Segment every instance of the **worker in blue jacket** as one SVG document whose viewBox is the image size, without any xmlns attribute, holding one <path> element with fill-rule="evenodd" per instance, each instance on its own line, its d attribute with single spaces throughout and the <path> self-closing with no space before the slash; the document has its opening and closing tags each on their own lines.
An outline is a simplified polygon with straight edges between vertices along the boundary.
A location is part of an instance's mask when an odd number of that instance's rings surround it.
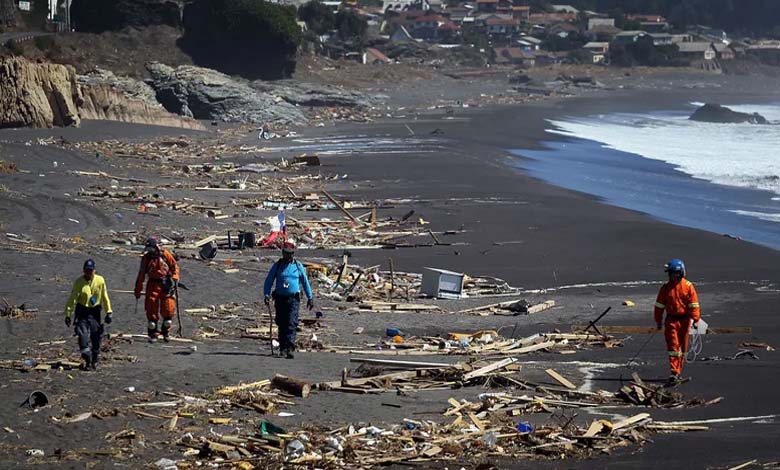
<svg viewBox="0 0 780 470">
<path fill-rule="evenodd" d="M 282 258 L 273 264 L 264 282 L 264 302 L 268 306 L 273 296 L 276 315 L 275 322 L 278 326 L 279 348 L 280 354 L 289 359 L 293 359 L 294 355 L 300 303 L 302 288 L 308 300 L 306 305 L 310 311 L 314 306 L 312 290 L 304 266 L 294 258 L 295 244 L 292 240 L 284 241 L 282 249 Z M 275 288 L 272 295 L 272 289 L 275 283 Z"/>
</svg>

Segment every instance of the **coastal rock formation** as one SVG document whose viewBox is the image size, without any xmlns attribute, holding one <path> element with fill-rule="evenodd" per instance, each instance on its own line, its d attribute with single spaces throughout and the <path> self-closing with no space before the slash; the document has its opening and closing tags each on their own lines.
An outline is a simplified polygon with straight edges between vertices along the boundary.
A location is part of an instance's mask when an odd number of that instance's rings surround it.
<svg viewBox="0 0 780 470">
<path fill-rule="evenodd" d="M 0 58 L 0 127 L 46 127 L 79 125 L 80 119 L 75 98 L 80 95 L 76 84 L 75 68 L 62 65 L 43 63 L 34 63 L 19 57 Z"/>
<path fill-rule="evenodd" d="M 714 123 L 740 123 L 763 124 L 769 123 L 766 118 L 756 113 L 751 114 L 747 113 L 737 112 L 718 104 L 708 103 L 699 108 L 690 116 L 689 120 Z"/>
<path fill-rule="evenodd" d="M 71 19 L 77 31 L 82 32 L 100 33 L 106 31 L 116 31 L 129 27 L 137 28 L 155 25 L 166 25 L 180 28 L 182 24 L 182 6 L 179 1 L 165 0 L 73 0 L 71 8 Z"/>
<path fill-rule="evenodd" d="M 251 83 L 251 87 L 263 93 L 272 95 L 294 105 L 310 107 L 334 107 L 367 108 L 377 105 L 386 100 L 388 96 L 380 95 L 372 95 L 352 90 L 348 90 L 332 85 L 322 85 L 289 81 L 268 82 L 264 81 L 255 81 Z"/>
<path fill-rule="evenodd" d="M 110 72 L 100 71 L 84 76 L 77 76 L 73 67 L 46 63 L 35 63 L 21 57 L 0 58 L 0 127 L 24 127 L 47 128 L 58 126 L 79 126 L 81 119 L 98 119 L 196 129 L 203 129 L 202 123 L 169 113 L 155 99 L 154 91 L 146 84 L 132 79 L 116 77 Z"/>
<path fill-rule="evenodd" d="M 182 66 L 175 68 L 154 62 L 146 65 L 152 77 L 151 85 L 155 89 L 157 100 L 170 112 L 198 119 L 228 122 L 266 124 L 264 123 L 303 124 L 307 120 L 300 110 L 283 100 L 266 93 L 259 92 L 246 84 L 214 70 L 193 66 Z"/>
<path fill-rule="evenodd" d="M 99 69 L 82 76 L 78 76 L 79 89 L 81 94 L 78 110 L 82 119 L 106 120 L 192 129 L 204 129 L 203 125 L 198 121 L 171 113 L 164 109 L 156 100 L 154 90 L 144 82 L 127 77 L 118 77 L 110 71 Z"/>
</svg>

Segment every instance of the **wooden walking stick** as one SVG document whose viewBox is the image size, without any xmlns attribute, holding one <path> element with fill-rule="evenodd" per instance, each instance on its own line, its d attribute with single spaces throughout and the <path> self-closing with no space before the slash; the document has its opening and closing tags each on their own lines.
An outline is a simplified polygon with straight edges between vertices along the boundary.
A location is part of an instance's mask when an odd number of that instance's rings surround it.
<svg viewBox="0 0 780 470">
<path fill-rule="evenodd" d="M 274 321 L 272 313 L 271 308 L 270 302 L 266 304 L 269 316 L 269 337 L 270 341 L 271 353 L 272 357 L 274 355 L 273 332 L 273 323 Z"/>
<path fill-rule="evenodd" d="M 178 322 L 178 328 L 179 328 L 178 332 L 180 337 L 184 337 L 182 330 L 182 320 L 181 322 L 179 295 L 178 282 L 175 282 L 174 285 L 176 301 L 176 314 Z"/>
</svg>

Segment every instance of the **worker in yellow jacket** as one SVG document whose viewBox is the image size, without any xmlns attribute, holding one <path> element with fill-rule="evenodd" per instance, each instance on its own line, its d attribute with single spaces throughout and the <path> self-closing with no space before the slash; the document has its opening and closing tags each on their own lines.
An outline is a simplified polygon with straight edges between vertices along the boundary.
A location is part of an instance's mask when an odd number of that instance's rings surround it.
<svg viewBox="0 0 780 470">
<path fill-rule="evenodd" d="M 101 320 L 101 311 L 104 306 L 106 311 L 105 323 L 109 325 L 112 321 L 112 309 L 104 278 L 95 273 L 95 262 L 89 258 L 83 265 L 83 276 L 79 277 L 74 283 L 72 291 L 65 308 L 65 323 L 67 327 L 71 327 L 73 314 L 75 311 L 75 332 L 77 336 L 81 355 L 84 360 L 83 370 L 96 370 L 98 362 L 102 336 L 104 329 Z"/>
</svg>

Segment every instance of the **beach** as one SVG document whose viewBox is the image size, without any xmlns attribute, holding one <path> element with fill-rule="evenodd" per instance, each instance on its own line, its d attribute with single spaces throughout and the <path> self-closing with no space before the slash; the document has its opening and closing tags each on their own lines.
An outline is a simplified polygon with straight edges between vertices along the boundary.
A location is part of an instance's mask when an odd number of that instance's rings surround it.
<svg viewBox="0 0 780 470">
<path fill-rule="evenodd" d="M 587 97 L 555 99 L 513 106 L 408 110 L 403 116 L 362 124 L 347 123 L 300 130 L 300 136 L 276 139 L 264 145 L 279 148 L 258 158 L 268 160 L 294 153 L 285 149 L 309 140 L 310 151 L 320 154 L 323 166 L 306 171 L 349 176 L 330 183 L 328 190 L 343 200 L 409 199 L 408 205 L 381 210 L 380 216 L 400 218 L 410 208 L 438 231 L 453 231 L 441 246 L 352 251 L 351 264 L 386 266 L 391 257 L 396 271 L 419 272 L 424 266 L 499 278 L 526 290 L 530 301 L 555 300 L 557 308 L 535 316 L 467 316 L 396 312 L 343 314 L 324 299 L 317 302 L 341 341 L 353 344 L 383 336 L 387 327 L 399 326 L 409 335 L 437 335 L 452 331 L 511 328 L 517 337 L 544 331 L 570 331 L 572 325 L 587 323 L 608 307 L 614 307 L 601 324 L 653 326 L 652 305 L 664 277 L 663 264 L 673 257 L 683 258 L 700 295 L 703 317 L 711 326 L 750 326 L 750 334 L 707 335 L 702 357 L 732 357 L 744 342 L 764 342 L 780 348 L 780 327 L 774 315 L 780 300 L 780 251 L 715 233 L 663 222 L 646 214 L 610 205 L 593 196 L 554 186 L 523 171 L 523 155 L 512 155 L 508 150 L 540 148 L 549 138 L 547 119 L 612 112 L 663 109 L 688 101 L 751 99 L 762 96 L 763 83 L 725 90 L 710 83 L 695 90 L 664 89 L 616 90 Z M 87 123 L 80 129 L 0 132 L 2 156 L 30 173 L 1 176 L 0 217 L 3 232 L 24 233 L 37 238 L 79 236 L 82 241 L 66 252 L 30 254 L 3 247 L 0 296 L 34 304 L 40 311 L 33 319 L 0 319 L 0 360 L 28 357 L 42 341 L 67 340 L 63 350 L 75 356 L 77 346 L 62 322 L 62 306 L 85 257 L 93 257 L 112 289 L 132 289 L 138 258 L 108 254 L 92 241 L 98 232 L 154 226 L 159 221 L 129 212 L 121 218 L 71 197 L 85 181 L 61 169 L 97 170 L 158 180 L 147 163 L 140 167 L 131 160 L 87 155 L 51 146 L 24 145 L 32 138 L 63 135 L 67 140 L 108 138 L 147 139 L 155 135 L 180 135 L 183 131 L 139 126 Z M 48 456 L 63 448 L 101 449 L 104 434 L 125 426 L 153 435 L 161 423 L 129 415 L 64 425 L 49 419 L 66 409 L 75 414 L 100 404 L 98 397 L 118 397 L 128 385 L 155 396 L 163 392 L 200 393 L 218 386 L 256 380 L 281 372 L 311 381 L 334 380 L 348 364 L 348 355 L 301 351 L 293 361 L 268 358 L 267 343 L 243 339 L 235 342 L 202 342 L 195 353 L 182 354 L 182 348 L 136 341 L 122 346 L 122 353 L 137 356 L 136 363 L 111 362 L 95 374 L 54 371 L 22 375 L 16 370 L 0 369 L 0 389 L 7 398 L 0 407 L 0 424 L 16 431 L 0 435 L 0 467 L 25 467 L 24 448 L 42 448 Z M 734 466 L 751 459 L 776 460 L 780 423 L 775 417 L 712 425 L 709 431 L 654 436 L 653 442 L 585 460 L 495 461 L 499 468 L 619 468 L 657 466 L 705 468 Z M 758 359 L 700 361 L 686 366 L 692 380 L 682 386 L 686 395 L 725 399 L 718 405 L 702 408 L 649 410 L 654 419 L 674 421 L 771 415 L 776 413 L 778 352 L 757 350 Z M 313 422 L 342 426 L 351 422 L 394 423 L 410 416 L 438 420 L 448 397 L 474 399 L 480 390 L 436 390 L 404 396 L 318 393 L 290 408 L 296 416 L 273 421 L 288 427 Z M 626 367 L 647 336 L 633 335 L 622 348 L 583 350 L 571 355 L 531 355 L 522 371 L 529 380 L 544 380 L 544 369 L 551 365 L 578 384 L 593 388 L 615 388 L 634 371 L 648 379 L 666 379 L 666 350 L 659 334 L 639 356 L 641 366 Z M 183 276 L 191 288 L 183 302 L 187 308 L 227 302 L 259 302 L 263 271 L 277 255 L 257 249 L 261 270 L 224 275 L 195 260 L 182 261 Z M 115 294 L 113 331 L 144 332 L 143 314 L 134 315 L 133 295 Z M 134 469 L 175 453 L 172 447 L 157 443 L 136 449 L 123 463 Z M 33 385 L 54 399 L 54 405 L 37 413 L 18 408 Z M 166 213 L 164 225 L 222 231 L 221 225 L 193 217 Z M 319 152 L 333 139 L 361 141 L 360 152 Z M 340 258 L 342 250 L 300 250 L 299 258 Z M 622 413 L 609 409 L 578 413 L 578 423 Z M 45 460 L 37 465 L 42 468 L 83 468 L 84 462 Z M 392 150 L 365 151 L 366 141 L 395 141 Z M 200 322 L 195 314 L 182 317 L 185 330 L 194 331 Z M 475 466 L 481 462 L 430 463 L 431 467 Z M 99 468 L 111 466 L 111 457 L 91 456 Z M 240 144 L 257 143 L 255 132 L 235 139 Z M 541 423 L 551 417 L 544 414 L 527 418 Z M 466 299 L 452 304 L 465 308 L 475 303 Z M 358 327 L 364 327 L 363 338 L 350 334 Z M 231 159 L 245 164 L 256 156 Z M 634 301 L 636 307 L 622 306 L 624 300 Z M 381 406 L 389 400 L 401 407 Z M 254 217 L 273 215 L 267 210 Z"/>
</svg>

